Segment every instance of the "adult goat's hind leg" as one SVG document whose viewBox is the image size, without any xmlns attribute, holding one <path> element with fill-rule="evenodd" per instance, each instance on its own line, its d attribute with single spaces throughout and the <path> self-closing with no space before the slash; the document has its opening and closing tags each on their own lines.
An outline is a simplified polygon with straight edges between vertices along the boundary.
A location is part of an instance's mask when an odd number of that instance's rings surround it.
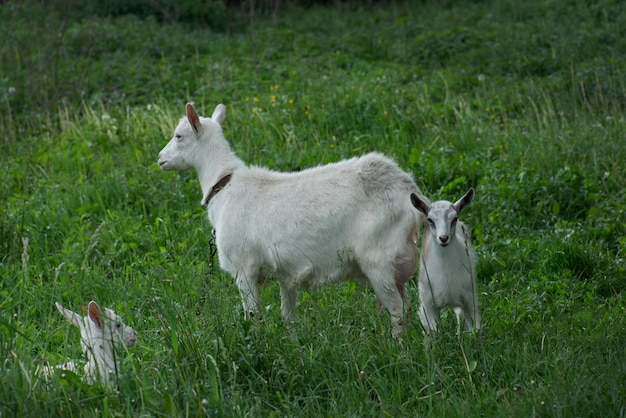
<svg viewBox="0 0 626 418">
<path fill-rule="evenodd" d="M 404 326 L 407 327 L 411 325 L 410 322 L 412 318 L 412 307 L 408 298 L 406 288 L 406 284 L 413 276 L 417 268 L 418 253 L 416 245 L 413 239 L 413 233 L 407 237 L 405 245 L 401 252 L 396 257 L 394 263 L 394 269 L 395 273 L 394 278 L 397 287 L 404 304 Z"/>
<path fill-rule="evenodd" d="M 294 325 L 293 321 L 295 317 L 294 313 L 297 302 L 297 288 L 281 281 L 279 284 L 280 288 L 281 302 L 281 316 L 286 327 L 289 333 L 290 338 L 293 342 L 298 340 L 298 334 Z"/>
<path fill-rule="evenodd" d="M 394 338 L 399 338 L 403 335 L 404 315 L 403 309 L 404 305 L 403 297 L 395 281 L 395 274 L 393 266 L 390 265 L 386 268 L 378 267 L 362 268 L 370 283 L 381 305 L 386 308 L 390 315 L 391 323 L 391 330 Z"/>
<path fill-rule="evenodd" d="M 281 301 L 281 316 L 284 321 L 288 321 L 294 318 L 294 312 L 297 302 L 297 290 L 295 287 L 281 281 L 279 284 L 280 289 Z"/>
</svg>

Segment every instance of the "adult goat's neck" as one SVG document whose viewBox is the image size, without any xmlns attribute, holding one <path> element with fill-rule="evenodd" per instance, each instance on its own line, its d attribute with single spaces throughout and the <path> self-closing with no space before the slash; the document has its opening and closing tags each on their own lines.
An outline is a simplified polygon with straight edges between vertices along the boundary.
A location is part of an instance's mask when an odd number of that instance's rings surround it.
<svg viewBox="0 0 626 418">
<path fill-rule="evenodd" d="M 198 175 L 202 192 L 202 203 L 204 204 L 216 185 L 227 176 L 231 175 L 238 169 L 245 167 L 245 165 L 231 150 L 227 142 L 223 140 L 209 146 L 206 153 L 205 152 L 203 158 L 199 158 L 194 166 Z"/>
</svg>

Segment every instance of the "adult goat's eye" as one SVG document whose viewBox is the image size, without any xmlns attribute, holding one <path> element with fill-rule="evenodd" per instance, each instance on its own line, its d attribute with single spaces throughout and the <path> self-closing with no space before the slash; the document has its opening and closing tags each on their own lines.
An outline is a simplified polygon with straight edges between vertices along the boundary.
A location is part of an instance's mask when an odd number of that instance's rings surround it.
<svg viewBox="0 0 626 418">
<path fill-rule="evenodd" d="M 428 222 L 430 226 L 434 226 L 434 221 L 431 219 L 427 219 Z"/>
<path fill-rule="evenodd" d="M 177 141 L 181 141 L 182 139 L 182 135 L 177 134 L 176 133 L 175 138 Z"/>
</svg>

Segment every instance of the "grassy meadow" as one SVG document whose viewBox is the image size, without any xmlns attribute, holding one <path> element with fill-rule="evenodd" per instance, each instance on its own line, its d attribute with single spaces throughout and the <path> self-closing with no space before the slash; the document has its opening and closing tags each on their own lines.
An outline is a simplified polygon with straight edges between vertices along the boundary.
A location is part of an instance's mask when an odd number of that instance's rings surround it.
<svg viewBox="0 0 626 418">
<path fill-rule="evenodd" d="M 265 416 L 626 417 L 626 135 L 626 6 L 620 1 L 460 1 L 452 0 L 299 6 L 245 5 L 228 9 L 210 1 L 212 19 L 167 19 L 147 13 L 80 9 L 81 2 L 10 1 L 0 5 L 0 357 L 0 416 L 128 417 L 193 416 L 258 417 Z M 415 177 L 426 196 L 454 200 L 473 185 L 477 197 L 462 217 L 471 227 L 479 259 L 477 276 L 484 327 L 481 336 L 455 335 L 456 323 L 450 311 L 443 317 L 443 332 L 426 339 L 415 317 L 401 344 L 391 339 L 387 312 L 377 312 L 374 292 L 353 283 L 300 292 L 294 339 L 280 320 L 279 286 L 272 282 L 262 290 L 263 321 L 244 321 L 237 287 L 208 251 L 211 233 L 195 172 L 162 172 L 156 163 L 158 151 L 167 143 L 189 100 L 207 117 L 219 102 L 228 106 L 224 131 L 234 150 L 245 162 L 289 172 L 378 150 L 390 156 Z M 125 352 L 116 389 L 85 385 L 71 372 L 46 379 L 36 370 L 82 356 L 78 331 L 55 310 L 55 300 L 74 311 L 92 299 L 115 310 L 139 335 L 138 343 Z M 408 284 L 413 314 L 418 306 L 415 281 Z"/>
</svg>

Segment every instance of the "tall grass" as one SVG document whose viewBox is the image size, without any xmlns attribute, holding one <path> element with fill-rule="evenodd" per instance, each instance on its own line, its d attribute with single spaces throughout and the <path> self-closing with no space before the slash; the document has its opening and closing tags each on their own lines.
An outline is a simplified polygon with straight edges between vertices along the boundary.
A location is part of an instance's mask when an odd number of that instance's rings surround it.
<svg viewBox="0 0 626 418">
<path fill-rule="evenodd" d="M 626 16 L 622 3 L 607 0 L 596 2 L 394 2 L 365 9 L 357 5 L 277 9 L 267 16 L 234 9 L 218 32 L 202 26 L 127 15 L 109 17 L 18 1 L 0 5 L 0 118 L 2 157 L 0 161 L 0 351 L 1 355 L 0 416 L 203 416 L 625 416 L 625 319 L 626 183 L 624 135 Z M 277 285 L 262 288 L 263 321 L 243 321 L 237 288 L 209 254 L 211 229 L 201 205 L 196 174 L 160 172 L 155 162 L 189 100 L 194 101 L 201 114 L 208 115 L 220 101 L 229 108 L 224 130 L 235 151 L 247 162 L 284 170 L 297 170 L 374 150 L 383 151 L 414 175 L 429 198 L 451 198 L 474 186 L 477 200 L 465 215 L 479 256 L 478 279 L 484 324 L 482 336 L 455 336 L 454 315 L 444 316 L 442 333 L 425 339 L 414 320 L 401 344 L 391 340 L 386 312 L 377 312 L 374 293 L 353 283 L 300 293 L 297 320 L 290 331 L 281 322 Z M 54 310 L 55 300 L 72 309 L 93 299 L 116 310 L 139 333 L 139 342 L 125 353 L 116 391 L 84 384 L 71 372 L 46 380 L 37 371 L 43 364 L 81 358 L 78 333 Z M 415 313 L 417 285 L 408 289 Z"/>
</svg>

